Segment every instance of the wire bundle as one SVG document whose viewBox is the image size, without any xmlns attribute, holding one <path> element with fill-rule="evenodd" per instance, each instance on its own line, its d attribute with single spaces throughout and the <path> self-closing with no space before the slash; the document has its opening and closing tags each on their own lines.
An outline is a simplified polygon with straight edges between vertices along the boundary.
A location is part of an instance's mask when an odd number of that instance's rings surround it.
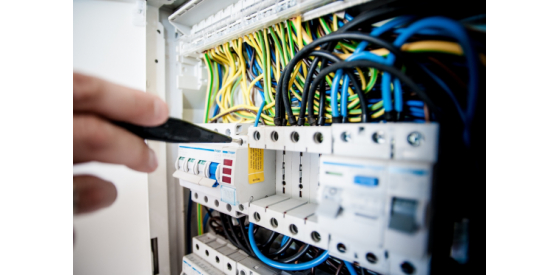
<svg viewBox="0 0 560 275">
<path fill-rule="evenodd" d="M 465 127 L 464 142 L 469 144 L 469 129 L 474 115 L 479 86 L 479 68 L 485 61 L 484 50 L 476 49 L 470 35 L 472 28 L 457 21 L 442 16 L 426 17 L 409 15 L 397 16 L 399 9 L 389 9 L 366 12 L 355 18 L 346 13 L 343 19 L 334 14 L 301 23 L 300 16 L 234 40 L 206 52 L 205 56 L 210 82 L 208 86 L 205 122 L 250 122 L 268 125 L 325 125 L 331 123 L 387 121 L 403 121 L 426 122 L 438 119 L 443 107 L 435 105 L 434 98 L 444 95 L 449 100 L 443 104 L 453 106 L 455 114 Z M 385 21 L 372 27 L 366 24 Z"/>
<path fill-rule="evenodd" d="M 328 16 L 303 23 L 300 16 L 284 23 L 280 23 L 263 30 L 248 35 L 205 52 L 205 61 L 207 66 L 210 83 L 208 87 L 205 114 L 205 122 L 253 122 L 257 120 L 267 125 L 274 125 L 274 121 L 278 81 L 282 71 L 299 50 L 319 37 L 329 34 L 348 20 L 338 20 L 337 16 Z M 302 95 L 312 57 L 297 65 L 298 72 L 289 80 L 293 87 L 289 89 L 291 96 L 290 110 L 297 115 L 301 107 Z M 364 90 L 370 91 L 376 83 L 378 73 L 373 69 L 363 73 L 360 69 L 360 79 Z M 336 48 L 347 54 L 351 53 L 356 45 L 342 41 Z M 351 87 L 350 91 L 352 101 L 349 107 L 352 113 L 359 113 L 357 98 Z M 332 83 L 332 76 L 327 76 L 327 83 Z M 319 107 L 317 103 L 314 110 L 318 111 Z M 372 106 L 380 109 L 381 105 Z M 329 113 L 331 108 L 326 108 Z"/>
</svg>

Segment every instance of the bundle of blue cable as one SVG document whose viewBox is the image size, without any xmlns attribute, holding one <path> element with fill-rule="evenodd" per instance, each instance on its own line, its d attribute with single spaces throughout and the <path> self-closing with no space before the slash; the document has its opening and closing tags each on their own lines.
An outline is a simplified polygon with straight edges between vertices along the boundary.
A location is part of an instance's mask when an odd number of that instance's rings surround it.
<svg viewBox="0 0 560 275">
<path fill-rule="evenodd" d="M 395 46 L 400 48 L 410 37 L 417 33 L 447 36 L 456 39 L 461 46 L 465 54 L 469 75 L 467 110 L 463 110 L 455 96 L 449 87 L 435 74 L 426 68 L 420 65 L 427 74 L 449 95 L 455 106 L 461 119 L 464 123 L 464 133 L 463 138 L 466 145 L 469 146 L 470 127 L 473 119 L 477 97 L 478 87 L 477 59 L 475 51 L 465 29 L 460 23 L 448 18 L 438 16 L 425 18 L 413 23 L 409 26 L 395 31 L 399 35 L 393 43 Z M 387 117 L 390 112 L 394 110 L 398 113 L 403 112 L 403 94 L 402 85 L 398 79 L 392 80 L 390 73 L 384 73 L 382 76 L 382 92 L 383 106 Z M 344 61 L 364 60 L 368 60 L 389 65 L 392 65 L 395 61 L 395 54 L 389 53 L 386 58 L 364 51 L 368 44 L 367 42 L 363 41 L 358 46 L 352 55 Z M 413 20 L 414 16 L 401 16 L 390 21 L 376 28 L 369 35 L 377 37 L 388 31 L 401 25 L 406 24 Z M 343 70 L 338 70 L 333 79 L 331 106 L 333 118 L 339 117 L 338 100 L 339 83 L 343 74 Z M 348 99 L 349 77 L 345 73 L 341 90 L 340 113 L 344 119 L 348 116 Z M 391 84 L 394 88 L 394 109 L 393 107 L 391 93 Z"/>
<path fill-rule="evenodd" d="M 272 267 L 284 270 L 292 271 L 305 270 L 310 269 L 323 263 L 329 256 L 328 251 L 325 251 L 320 255 L 316 258 L 308 262 L 296 264 L 290 264 L 282 263 L 272 260 L 268 258 L 258 249 L 253 232 L 254 230 L 254 224 L 250 222 L 248 230 L 249 241 L 252 249 L 257 257 L 263 262 L 268 265 Z"/>
<path fill-rule="evenodd" d="M 466 116 L 464 116 L 465 128 L 463 138 L 466 145 L 469 146 L 470 142 L 470 125 L 474 116 L 475 106 L 478 90 L 478 66 L 477 55 L 464 27 L 457 22 L 448 18 L 442 17 L 429 17 L 413 23 L 402 32 L 393 43 L 396 47 L 401 47 L 411 36 L 424 29 L 434 29 L 439 31 L 443 34 L 454 38 L 458 41 L 462 48 L 466 58 L 469 76 L 467 107 Z M 402 109 L 402 89 L 399 81 L 396 78 L 393 83 L 395 90 L 395 105 Z M 384 91 L 390 91 L 391 76 L 388 74 L 383 74 L 382 79 L 382 86 Z M 387 56 L 387 63 L 392 65 L 396 58 L 392 53 Z M 460 106 L 456 106 L 461 114 L 464 112 Z M 459 105 L 455 99 L 454 104 Z M 451 91 L 445 91 L 452 95 Z M 433 75 L 434 80 L 438 77 Z"/>
</svg>

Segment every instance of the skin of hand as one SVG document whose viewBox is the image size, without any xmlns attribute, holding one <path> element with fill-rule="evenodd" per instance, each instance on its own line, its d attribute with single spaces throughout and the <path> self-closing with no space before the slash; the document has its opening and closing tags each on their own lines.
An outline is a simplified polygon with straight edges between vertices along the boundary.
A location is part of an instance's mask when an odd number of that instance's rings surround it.
<svg viewBox="0 0 560 275">
<path fill-rule="evenodd" d="M 155 126 L 163 124 L 168 118 L 168 108 L 165 102 L 158 97 L 138 90 L 128 88 L 93 77 L 74 72 L 73 77 L 73 164 L 95 161 L 116 164 L 122 164 L 134 170 L 144 172 L 152 172 L 156 169 L 158 164 L 155 154 L 141 138 L 109 122 L 110 120 L 127 122 L 143 126 Z M 73 176 L 74 198 L 74 214 L 88 213 L 109 206 L 116 200 L 117 192 L 115 186 L 111 183 L 91 175 Z"/>
</svg>

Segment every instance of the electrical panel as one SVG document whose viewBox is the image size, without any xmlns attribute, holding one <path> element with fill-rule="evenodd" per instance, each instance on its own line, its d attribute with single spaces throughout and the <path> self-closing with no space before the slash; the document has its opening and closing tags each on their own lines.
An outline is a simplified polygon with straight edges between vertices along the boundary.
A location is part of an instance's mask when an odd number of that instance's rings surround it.
<svg viewBox="0 0 560 275">
<path fill-rule="evenodd" d="M 180 144 L 176 176 L 180 179 L 181 185 L 192 190 L 191 200 L 235 218 L 247 216 L 250 222 L 286 236 L 328 251 L 330 255 L 349 262 L 356 262 L 365 268 L 384 274 L 403 274 L 401 266 L 404 262 L 413 267 L 417 274 L 427 274 L 430 258 L 428 248 L 429 216 L 433 168 L 437 158 L 438 124 L 398 123 L 368 124 L 356 124 L 316 127 L 244 127 L 239 124 L 201 124 L 201 126 L 224 133 L 228 130 L 232 137 L 243 139 L 244 145 Z M 218 172 L 210 172 L 206 175 L 217 175 L 207 184 L 202 184 L 181 175 L 194 169 L 196 162 L 211 163 L 218 163 Z M 248 150 L 262 150 L 264 158 L 260 160 L 264 168 L 264 181 L 248 185 L 249 164 Z M 213 252 L 220 247 L 228 248 L 227 241 L 219 236 L 195 237 L 195 253 L 202 258 L 216 259 L 214 252 L 204 256 L 209 245 L 198 242 L 212 238 Z M 235 189 L 234 196 L 222 189 Z M 212 266 L 224 268 L 216 262 Z"/>
<path fill-rule="evenodd" d="M 175 50 L 178 66 L 175 83 L 184 95 L 203 98 L 204 117 L 195 121 L 200 126 L 242 141 L 238 144 L 199 143 L 177 144 L 173 175 L 182 187 L 189 189 L 190 201 L 200 205 L 197 216 L 199 232 L 191 236 L 192 253 L 183 257 L 182 274 L 358 274 L 431 274 L 434 247 L 434 204 L 437 184 L 447 184 L 448 176 L 437 167 L 448 167 L 465 152 L 453 153 L 456 144 L 468 149 L 473 135 L 474 112 L 479 73 L 486 60 L 479 44 L 469 44 L 477 25 L 440 16 L 427 16 L 429 9 L 419 4 L 379 4 L 374 1 L 282 0 L 250 0 L 226 1 L 213 7 L 208 0 L 187 1 L 167 18 L 178 33 Z M 201 19 L 193 11 L 209 15 Z M 351 32 L 343 29 L 351 24 Z"/>
</svg>

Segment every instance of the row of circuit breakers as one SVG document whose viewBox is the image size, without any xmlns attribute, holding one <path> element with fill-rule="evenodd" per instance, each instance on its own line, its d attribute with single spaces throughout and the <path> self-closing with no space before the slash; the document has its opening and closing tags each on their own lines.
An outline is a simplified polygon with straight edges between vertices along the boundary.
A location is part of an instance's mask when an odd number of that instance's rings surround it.
<svg viewBox="0 0 560 275">
<path fill-rule="evenodd" d="M 428 246 L 429 218 L 433 167 L 437 159 L 438 123 L 416 123 L 334 124 L 330 126 L 292 127 L 254 126 L 250 124 L 230 123 L 226 124 L 199 124 L 204 127 L 243 140 L 243 144 L 179 144 L 175 176 L 183 187 L 190 188 L 193 201 L 235 218 L 247 216 L 251 223 L 328 251 L 331 256 L 347 261 L 381 274 L 428 274 L 430 257 Z M 238 250 L 226 240 L 210 232 L 193 240 L 193 254 L 185 256 L 182 271 L 186 274 L 288 274 L 289 272 L 274 269 Z M 229 268 L 223 261 L 216 263 L 216 257 L 229 260 Z"/>
</svg>

